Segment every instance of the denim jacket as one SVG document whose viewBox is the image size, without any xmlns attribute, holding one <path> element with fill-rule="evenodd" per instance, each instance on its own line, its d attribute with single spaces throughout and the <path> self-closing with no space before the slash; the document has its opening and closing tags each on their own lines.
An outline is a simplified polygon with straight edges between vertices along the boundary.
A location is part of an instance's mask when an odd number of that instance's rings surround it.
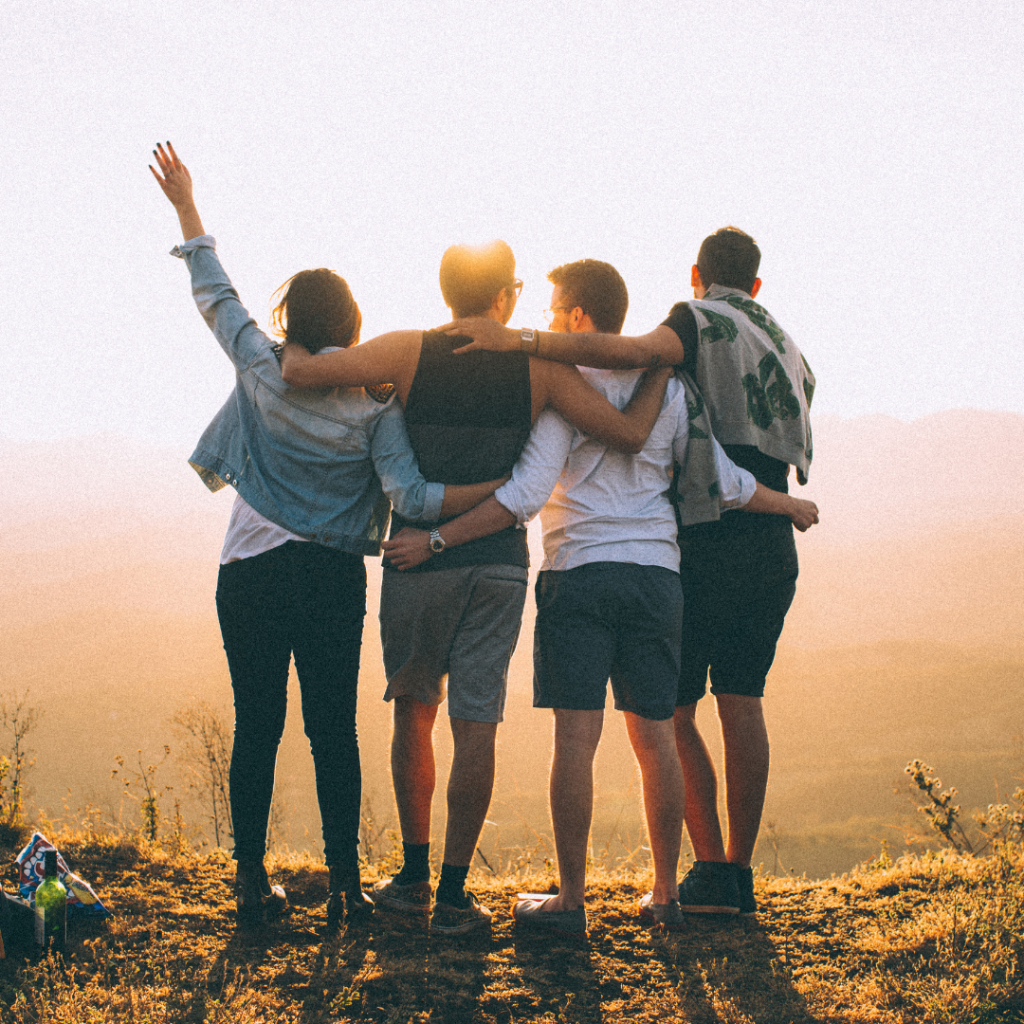
<svg viewBox="0 0 1024 1024">
<path fill-rule="evenodd" d="M 358 555 L 379 555 L 390 515 L 390 499 L 402 515 L 414 519 L 438 520 L 444 493 L 443 485 L 423 481 L 405 427 L 402 411 L 395 397 L 381 405 L 361 389 L 299 390 L 284 383 L 272 342 L 245 310 L 219 261 L 212 236 L 202 235 L 175 247 L 171 254 L 185 259 L 190 271 L 194 299 L 203 317 L 237 370 L 235 390 L 204 432 L 189 461 L 212 492 L 230 485 L 260 514 L 285 529 L 327 546 Z"/>
</svg>

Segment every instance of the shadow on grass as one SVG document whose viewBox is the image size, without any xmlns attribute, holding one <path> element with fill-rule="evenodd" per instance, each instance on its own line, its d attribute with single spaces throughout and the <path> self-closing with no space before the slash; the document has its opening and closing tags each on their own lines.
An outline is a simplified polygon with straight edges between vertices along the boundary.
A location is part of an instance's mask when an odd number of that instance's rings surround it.
<svg viewBox="0 0 1024 1024">
<path fill-rule="evenodd" d="M 762 1024 L 816 1024 L 821 1019 L 811 1014 L 803 997 L 793 985 L 789 953 L 784 942 L 772 937 L 757 920 L 739 921 L 714 916 L 700 917 L 687 917 L 688 930 L 664 938 L 664 955 L 678 975 L 677 996 L 686 1020 L 698 1024 L 709 1024 L 725 1019 L 749 1019 Z"/>
<path fill-rule="evenodd" d="M 489 932 L 451 938 L 439 938 L 428 935 L 425 922 L 421 927 L 377 930 L 374 940 L 374 971 L 361 984 L 363 1019 L 408 1020 L 422 1013 L 426 1019 L 462 1024 L 476 1019 L 479 1003 L 484 989 L 487 962 L 494 949 L 494 942 Z"/>
<path fill-rule="evenodd" d="M 591 941 L 585 938 L 564 938 L 542 932 L 516 929 L 513 939 L 514 956 L 523 983 L 530 994 L 520 1002 L 527 1003 L 534 1012 L 540 1014 L 550 1013 L 559 1021 L 593 1024 L 603 1021 L 602 1003 L 610 994 L 607 983 L 602 983 L 595 969 Z"/>
</svg>

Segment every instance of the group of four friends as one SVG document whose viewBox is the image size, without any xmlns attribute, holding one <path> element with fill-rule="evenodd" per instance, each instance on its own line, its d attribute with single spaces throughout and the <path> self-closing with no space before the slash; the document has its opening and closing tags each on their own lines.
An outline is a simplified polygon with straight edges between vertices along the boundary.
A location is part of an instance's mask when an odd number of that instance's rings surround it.
<svg viewBox="0 0 1024 1024">
<path fill-rule="evenodd" d="M 271 319 L 286 343 L 274 345 L 239 302 L 196 210 L 189 173 L 169 144 L 156 148 L 154 175 L 178 214 L 195 303 L 236 369 L 235 391 L 204 433 L 190 461 L 212 491 L 228 485 L 237 492 L 221 556 L 217 609 L 234 692 L 235 726 L 230 778 L 238 918 L 245 925 L 259 924 L 286 902 L 264 867 L 276 758 L 285 720 L 288 670 L 294 656 L 314 765 L 329 877 L 328 926 L 382 910 L 429 918 L 432 935 L 460 935 L 491 927 L 491 913 L 464 886 L 492 796 L 496 739 L 527 590 L 526 522 L 540 513 L 545 557 L 536 584 L 534 706 L 554 709 L 550 798 L 559 874 L 557 895 L 523 895 L 512 911 L 518 926 L 571 935 L 586 934 L 585 875 L 593 802 L 593 771 L 609 680 L 639 765 L 655 879 L 639 910 L 648 923 L 679 929 L 686 913 L 756 913 L 751 866 L 768 778 L 769 748 L 761 697 L 798 576 L 793 527 L 804 531 L 819 520 L 815 504 L 788 495 L 789 466 L 803 484 L 813 455 L 808 411 L 815 380 L 793 340 L 756 301 L 760 252 L 748 234 L 726 227 L 704 240 L 691 274 L 695 300 L 674 306 L 665 322 L 643 336 L 621 336 L 629 298 L 622 277 L 609 264 L 587 258 L 554 269 L 548 332 L 507 328 L 521 288 L 507 244 L 448 248 L 440 267 L 440 290 L 455 319 L 440 331 L 394 331 L 358 345 L 361 316 L 345 280 L 325 269 L 302 271 L 285 283 Z M 405 855 L 400 872 L 363 892 L 358 857 L 361 787 L 355 712 L 366 581 L 363 557 L 386 553 L 379 617 L 388 699 L 395 709 L 390 763 Z M 435 718 L 446 695 L 453 740 L 443 861 L 435 892 L 429 862 Z M 710 674 L 724 740 L 727 839 L 719 819 L 715 767 L 694 718 Z M 681 883 L 676 880 L 684 818 L 696 861 Z"/>
</svg>

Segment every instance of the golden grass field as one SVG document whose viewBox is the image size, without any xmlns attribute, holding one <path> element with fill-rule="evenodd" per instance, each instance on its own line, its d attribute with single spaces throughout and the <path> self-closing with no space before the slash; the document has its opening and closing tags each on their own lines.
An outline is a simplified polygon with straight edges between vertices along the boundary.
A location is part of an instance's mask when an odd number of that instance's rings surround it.
<svg viewBox="0 0 1024 1024">
<path fill-rule="evenodd" d="M 292 901 L 289 914 L 255 934 L 235 930 L 231 892 L 234 865 L 222 851 L 200 857 L 131 837 L 82 832 L 57 837 L 73 869 L 92 882 L 116 916 L 71 928 L 67 959 L 31 962 L 12 958 L 0 963 L 0 1021 L 81 1024 L 152 1024 L 290 1022 L 431 1022 L 449 1024 L 672 1022 L 700 1024 L 861 1024 L 990 1024 L 1024 1020 L 1024 861 L 1019 850 L 1007 847 L 997 856 L 971 859 L 950 852 L 874 862 L 823 883 L 761 876 L 755 883 L 761 912 L 752 920 L 695 919 L 683 933 L 650 932 L 637 918 L 637 900 L 650 880 L 645 871 L 593 872 L 589 894 L 590 935 L 584 942 L 518 934 L 509 913 L 517 890 L 548 889 L 549 872 L 487 877 L 475 870 L 469 883 L 495 914 L 492 935 L 441 941 L 428 936 L 424 922 L 407 923 L 379 911 L 368 925 L 325 936 L 326 869 L 300 854 L 279 858 L 269 865 Z M 366 885 L 377 877 L 381 862 L 365 871 Z"/>
</svg>

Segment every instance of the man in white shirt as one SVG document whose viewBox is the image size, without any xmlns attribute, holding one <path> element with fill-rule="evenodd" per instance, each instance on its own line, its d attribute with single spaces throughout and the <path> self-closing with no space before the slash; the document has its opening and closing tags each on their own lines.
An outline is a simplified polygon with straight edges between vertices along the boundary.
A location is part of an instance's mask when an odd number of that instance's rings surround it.
<svg viewBox="0 0 1024 1024">
<path fill-rule="evenodd" d="M 509 482 L 479 507 L 439 528 L 448 548 L 541 512 L 545 558 L 537 583 L 534 704 L 555 711 L 555 745 L 551 777 L 551 809 L 560 875 L 558 896 L 525 897 L 513 912 L 518 924 L 573 936 L 586 933 L 585 868 L 593 802 L 592 765 L 601 733 L 607 681 L 611 678 L 616 707 L 624 712 L 629 736 L 640 766 L 655 875 L 652 891 L 640 901 L 643 918 L 669 928 L 681 927 L 676 875 L 684 811 L 683 784 L 672 723 L 678 682 L 682 613 L 676 522 L 669 495 L 675 463 L 685 466 L 689 424 L 686 396 L 679 380 L 671 379 L 658 421 L 642 451 L 634 457 L 613 452 L 547 411 L 540 416 Z M 619 332 L 629 299 L 620 275 L 607 263 L 587 259 L 552 270 L 551 329 L 557 332 Z M 804 530 L 817 518 L 814 505 L 760 487 L 749 473 L 734 466 L 716 444 L 720 504 L 788 515 Z M 641 372 L 633 370 L 582 370 L 591 384 L 619 408 L 629 400 Z M 430 555 L 425 533 L 408 529 L 385 546 L 394 566 L 408 568 Z"/>
</svg>

